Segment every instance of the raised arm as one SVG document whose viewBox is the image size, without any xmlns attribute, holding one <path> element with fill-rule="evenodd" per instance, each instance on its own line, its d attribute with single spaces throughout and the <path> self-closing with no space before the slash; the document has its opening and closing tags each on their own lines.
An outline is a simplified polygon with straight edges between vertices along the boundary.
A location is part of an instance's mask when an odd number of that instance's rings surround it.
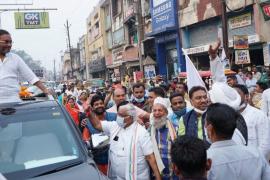
<svg viewBox="0 0 270 180">
<path fill-rule="evenodd" d="M 220 58 L 217 53 L 221 43 L 220 39 L 218 39 L 217 45 L 214 47 L 213 48 L 211 44 L 209 47 L 209 49 L 208 51 L 210 59 L 210 68 L 212 75 L 212 79 L 214 83 L 217 82 L 222 82 L 226 83 L 226 77 L 224 73 L 224 68 L 223 63 L 222 63 Z"/>
<path fill-rule="evenodd" d="M 94 128 L 100 131 L 103 131 L 101 121 L 100 123 L 100 119 L 99 121 L 95 116 L 93 112 L 88 113 L 90 114 L 89 117 L 89 119 L 92 124 Z"/>
</svg>

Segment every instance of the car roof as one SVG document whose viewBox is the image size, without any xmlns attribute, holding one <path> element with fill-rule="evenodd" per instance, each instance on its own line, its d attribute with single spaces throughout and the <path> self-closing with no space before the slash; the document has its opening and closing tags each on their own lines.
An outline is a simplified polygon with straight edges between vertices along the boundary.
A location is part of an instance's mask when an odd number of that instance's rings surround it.
<svg viewBox="0 0 270 180">
<path fill-rule="evenodd" d="M 38 98 L 26 100 L 21 101 L 23 102 L 9 103 L 4 103 L 0 104 L 0 110 L 4 108 L 8 108 L 25 109 L 33 109 L 38 107 L 39 108 L 47 108 L 56 107 L 60 105 L 53 99 L 47 98 L 49 97 L 45 97 L 43 98 Z"/>
</svg>

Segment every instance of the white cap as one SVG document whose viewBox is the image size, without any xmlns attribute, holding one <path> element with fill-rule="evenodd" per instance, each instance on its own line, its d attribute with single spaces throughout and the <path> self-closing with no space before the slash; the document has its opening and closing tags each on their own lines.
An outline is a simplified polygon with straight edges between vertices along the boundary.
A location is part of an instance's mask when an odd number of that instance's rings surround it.
<svg viewBox="0 0 270 180">
<path fill-rule="evenodd" d="M 170 99 L 160 97 L 156 97 L 158 98 L 155 98 L 154 102 L 154 106 L 156 104 L 160 104 L 164 106 L 166 109 L 171 108 L 171 104 L 169 100 Z"/>
<path fill-rule="evenodd" d="M 233 88 L 227 85 L 226 83 L 217 82 L 213 84 L 212 88 L 209 92 L 210 98 L 212 103 L 222 103 L 228 105 L 236 110 L 238 110 L 240 106 L 241 102 L 241 98 L 237 91 Z"/>
</svg>

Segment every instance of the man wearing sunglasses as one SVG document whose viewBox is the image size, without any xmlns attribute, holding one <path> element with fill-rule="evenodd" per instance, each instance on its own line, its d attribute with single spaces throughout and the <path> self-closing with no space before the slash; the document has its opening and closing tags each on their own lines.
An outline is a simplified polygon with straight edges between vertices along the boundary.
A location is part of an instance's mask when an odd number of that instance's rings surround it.
<svg viewBox="0 0 270 180">
<path fill-rule="evenodd" d="M 12 45 L 13 42 L 10 34 L 7 30 L 0 29 L 0 103 L 20 102 L 21 101 L 19 97 L 19 79 L 22 79 L 36 86 L 42 90 L 45 94 L 48 94 L 48 90 L 32 71 L 19 56 L 15 54 L 10 52 Z"/>
</svg>

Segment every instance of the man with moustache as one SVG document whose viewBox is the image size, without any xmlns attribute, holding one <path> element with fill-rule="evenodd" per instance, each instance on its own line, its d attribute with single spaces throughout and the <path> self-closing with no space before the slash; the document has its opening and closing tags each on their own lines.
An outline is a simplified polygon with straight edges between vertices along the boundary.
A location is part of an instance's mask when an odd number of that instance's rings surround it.
<svg viewBox="0 0 270 180">
<path fill-rule="evenodd" d="M 104 101 L 102 97 L 98 95 L 94 95 L 96 96 L 93 96 L 90 103 L 92 108 L 92 116 L 93 116 L 100 121 L 106 120 L 107 121 L 116 121 L 117 114 L 116 113 L 106 112 L 105 110 L 105 106 Z M 94 159 L 98 166 L 99 170 L 103 172 L 105 174 L 107 174 L 108 162 L 108 150 L 104 151 L 106 152 L 99 153 L 98 155 L 95 155 Z M 85 122 L 90 134 L 95 134 L 100 133 L 102 132 L 94 128 L 91 122 L 91 119 L 84 122 L 83 121 L 82 125 L 85 125 Z"/>
<path fill-rule="evenodd" d="M 199 138 L 200 139 L 205 141 L 206 139 L 206 134 L 204 129 L 205 119 L 205 113 L 207 109 L 208 105 L 208 101 L 207 92 L 205 88 L 200 86 L 194 86 L 194 87 L 190 89 L 189 94 L 190 101 L 192 105 L 194 108 L 186 114 L 182 116 L 179 122 L 178 129 L 178 135 L 187 135 Z"/>
<path fill-rule="evenodd" d="M 147 101 L 147 97 L 145 95 L 145 87 L 143 83 L 137 83 L 135 84 L 134 84 L 132 88 L 133 98 L 131 101 L 131 103 L 141 109 L 143 109 Z"/>
<path fill-rule="evenodd" d="M 19 95 L 19 79 L 22 79 L 36 86 L 40 89 L 46 94 L 50 93 L 49 92 L 48 90 L 39 79 L 19 56 L 15 54 L 10 52 L 12 45 L 13 42 L 10 34 L 7 30 L 0 29 L 0 103 L 20 102 L 21 101 Z"/>
<path fill-rule="evenodd" d="M 158 166 L 160 172 L 162 176 L 162 179 L 165 180 L 178 179 L 176 175 L 174 174 L 172 166 L 170 150 L 173 142 L 176 138 L 176 127 L 168 118 L 168 108 L 170 107 L 170 103 L 167 99 L 159 97 L 157 97 L 154 101 L 152 112 L 152 116 L 151 114 L 150 119 L 151 126 L 150 128 L 151 140 L 153 144 L 154 152 Z"/>
<path fill-rule="evenodd" d="M 170 96 L 171 107 L 173 112 L 173 113 L 170 119 L 172 122 L 173 123 L 178 126 L 180 118 L 185 115 L 188 111 L 184 97 L 185 96 L 183 96 L 179 93 L 175 93 Z"/>
<path fill-rule="evenodd" d="M 134 105 L 126 101 L 119 103 L 117 109 L 117 117 L 116 121 L 111 122 L 105 121 L 100 121 L 91 115 L 91 121 L 94 127 L 99 130 L 103 132 L 110 137 L 109 164 L 108 178 L 114 180 L 122 180 L 126 179 L 133 180 L 150 180 L 149 171 L 149 165 L 157 180 L 161 180 L 153 150 L 152 143 L 149 134 L 146 129 L 137 122 L 138 116 Z"/>
</svg>

